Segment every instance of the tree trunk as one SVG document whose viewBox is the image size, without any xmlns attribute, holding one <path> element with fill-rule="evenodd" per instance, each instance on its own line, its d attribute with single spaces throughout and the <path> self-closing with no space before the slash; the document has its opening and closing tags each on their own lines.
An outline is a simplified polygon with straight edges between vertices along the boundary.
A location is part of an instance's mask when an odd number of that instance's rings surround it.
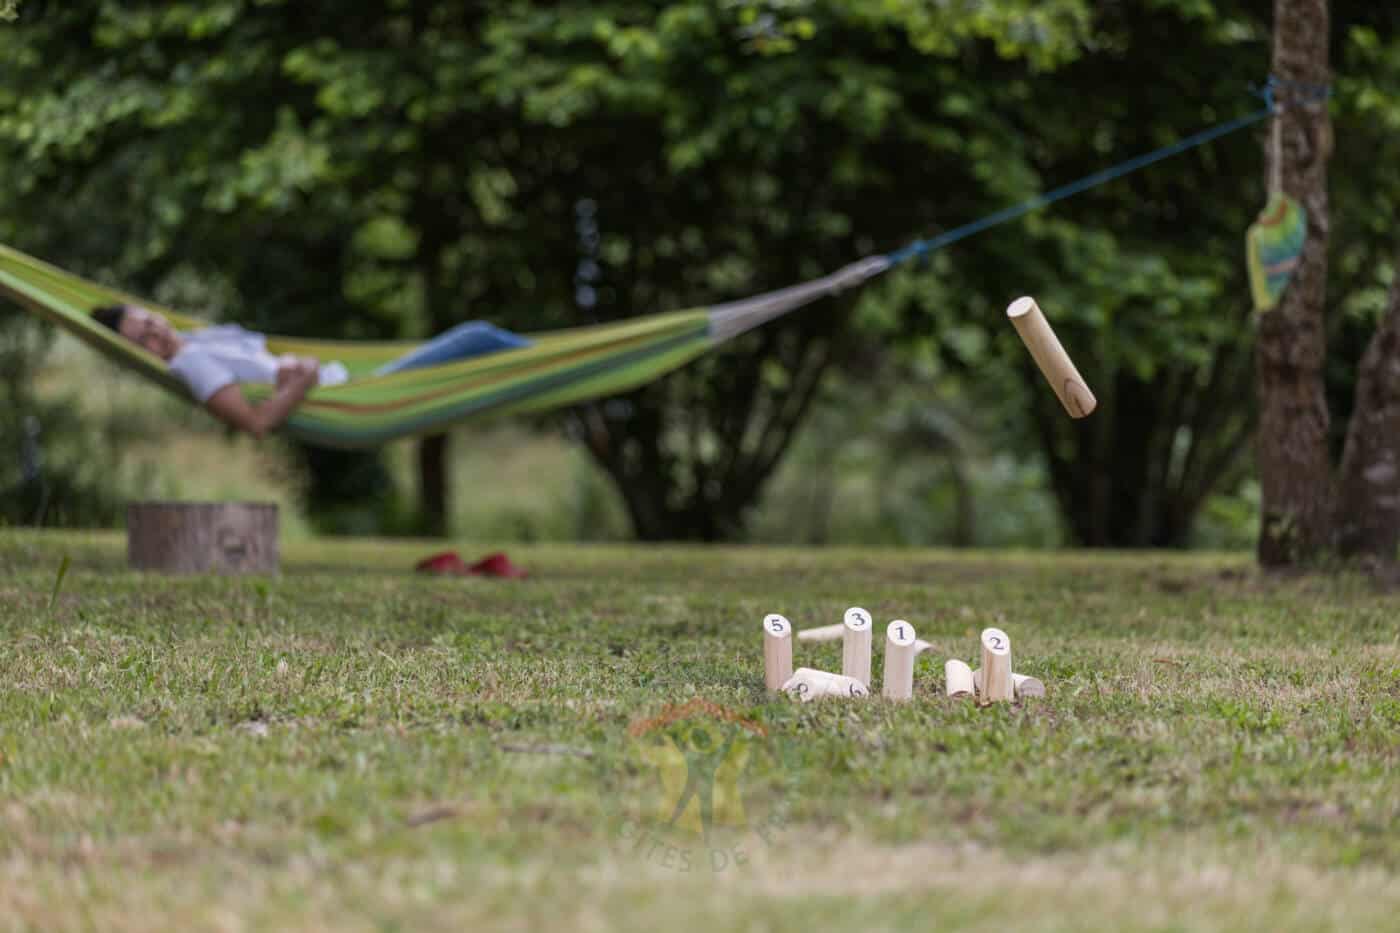
<svg viewBox="0 0 1400 933">
<path fill-rule="evenodd" d="M 1281 159 L 1282 189 L 1307 209 L 1308 237 L 1301 259 L 1279 306 L 1261 317 L 1256 353 L 1256 382 L 1260 408 L 1258 455 L 1263 500 L 1258 555 L 1263 566 L 1289 565 L 1316 558 L 1331 544 L 1332 517 L 1331 462 L 1327 443 L 1329 416 L 1324 393 L 1323 370 L 1325 347 L 1324 311 L 1327 273 L 1328 217 L 1327 165 L 1331 148 L 1331 127 L 1325 104 L 1309 107 L 1294 85 L 1284 84 L 1279 90 L 1282 147 L 1272 157 Z M 1329 83 L 1329 13 L 1327 0 L 1275 0 L 1273 74 L 1281 80 L 1320 86 Z"/>
<path fill-rule="evenodd" d="M 1340 474 L 1337 520 L 1337 546 L 1345 556 L 1372 556 L 1388 562 L 1395 562 L 1400 541 L 1400 277 L 1391 288 L 1386 315 L 1369 345 L 1360 365 L 1353 413 L 1348 432 Z"/>
<path fill-rule="evenodd" d="M 421 514 L 424 534 L 440 537 L 446 536 L 448 528 L 448 487 L 447 458 L 449 436 L 445 433 L 423 437 L 418 443 L 418 466 Z"/>
<path fill-rule="evenodd" d="M 615 483 L 624 501 L 636 538 L 645 541 L 686 540 L 707 542 L 738 539 L 745 532 L 751 512 L 810 408 L 833 354 L 833 341 L 810 311 L 805 326 L 776 324 L 729 347 L 722 357 L 699 362 L 625 396 L 626 404 L 613 416 L 606 405 L 584 433 L 589 452 Z M 790 380 L 783 386 L 766 385 L 761 376 L 767 366 L 780 366 Z"/>
<path fill-rule="evenodd" d="M 426 317 L 430 330 L 429 337 L 436 335 L 456 322 L 449 312 L 449 291 L 444 285 L 441 259 L 446 237 L 436 204 L 429 191 L 420 191 L 416 211 L 425 232 L 419 248 L 418 265 L 422 283 Z M 417 453 L 419 500 L 419 520 L 423 534 L 435 537 L 445 537 L 448 531 L 449 481 L 448 457 L 449 437 L 445 433 L 422 437 L 417 442 Z"/>
<path fill-rule="evenodd" d="M 951 545 L 960 548 L 969 548 L 975 545 L 976 537 L 976 510 L 975 495 L 967 469 L 955 452 L 950 459 L 949 467 L 955 493 L 955 520 Z"/>
<path fill-rule="evenodd" d="M 230 574 L 257 573 L 276 573 L 279 565 L 278 509 L 275 504 L 238 502 L 210 503 L 172 502 L 140 502 L 129 504 L 127 522 L 129 565 L 134 569 L 180 574 L 212 572 Z"/>
</svg>

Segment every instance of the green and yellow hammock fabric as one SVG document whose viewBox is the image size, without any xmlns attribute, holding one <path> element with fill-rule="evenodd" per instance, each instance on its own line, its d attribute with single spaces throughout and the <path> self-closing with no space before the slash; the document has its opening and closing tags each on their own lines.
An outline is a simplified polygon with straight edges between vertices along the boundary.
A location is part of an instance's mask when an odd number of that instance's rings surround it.
<svg viewBox="0 0 1400 933">
<path fill-rule="evenodd" d="M 892 265 L 885 256 L 865 259 L 821 279 L 741 301 L 699 309 L 656 314 L 613 323 L 530 335 L 531 346 L 387 375 L 374 375 L 374 370 L 414 349 L 416 343 L 330 341 L 268 336 L 268 349 L 274 353 L 293 353 L 342 362 L 352 375 L 348 383 L 314 390 L 281 428 L 283 434 L 320 446 L 351 448 L 373 447 L 406 437 L 440 432 L 461 421 L 480 416 L 539 412 L 627 391 L 647 383 L 693 360 L 715 345 L 799 307 L 880 274 Z M 0 246 L 0 293 L 54 323 L 107 356 L 184 399 L 193 401 L 185 386 L 160 359 L 91 319 L 91 309 L 113 303 L 137 304 L 162 314 L 179 330 L 197 329 L 206 322 L 87 280 L 8 247 Z M 246 386 L 253 399 L 265 396 L 271 387 Z"/>
</svg>

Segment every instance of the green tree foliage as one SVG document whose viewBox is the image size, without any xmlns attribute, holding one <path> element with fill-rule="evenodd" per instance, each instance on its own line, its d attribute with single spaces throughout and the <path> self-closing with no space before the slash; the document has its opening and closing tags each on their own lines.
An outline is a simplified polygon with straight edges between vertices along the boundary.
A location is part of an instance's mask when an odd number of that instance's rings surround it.
<svg viewBox="0 0 1400 933">
<path fill-rule="evenodd" d="M 1205 500 L 1247 470 L 1254 415 L 1251 356 L 1255 324 L 1248 313 L 1241 255 L 1243 231 L 1264 201 L 1263 128 L 1212 144 L 1069 201 L 1011 228 L 969 242 L 944 257 L 946 276 L 964 275 L 971 294 L 1005 300 L 1021 289 L 1041 297 L 1102 403 L 1095 417 L 1076 423 L 1065 419 L 1031 367 L 1022 365 L 1043 453 L 1074 538 L 1090 544 L 1155 545 L 1183 543 Z M 1030 161 L 1038 189 L 1068 180 L 1258 106 L 1245 94 L 1268 70 L 1269 4 L 1161 3 L 1107 7 L 1096 21 L 1096 51 L 1036 85 Z M 1394 73 L 1369 71 L 1339 84 L 1336 98 L 1350 171 L 1335 177 L 1353 219 L 1375 215 L 1365 202 L 1380 188 L 1387 200 L 1400 189 L 1390 165 L 1369 164 L 1368 153 L 1394 151 L 1395 135 L 1372 120 L 1351 117 L 1355 101 L 1394 81 Z M 1386 237 L 1334 238 L 1355 278 L 1333 293 L 1340 304 L 1364 301 L 1378 315 L 1377 289 L 1388 267 Z M 1354 5 L 1336 26 L 1335 43 L 1350 56 L 1368 39 L 1395 49 L 1394 13 Z M 990 353 L 1006 353 L 1010 338 L 1004 332 L 990 335 Z M 1339 384 L 1352 378 L 1354 354 L 1333 372 Z M 980 371 L 986 355 L 970 360 Z"/>
<path fill-rule="evenodd" d="M 425 335 L 472 316 L 526 331 L 731 299 L 831 270 L 852 258 L 953 226 L 1255 106 L 1247 91 L 1267 70 L 1267 2 L 1171 0 L 1109 5 L 1073 0 L 932 3 L 928 0 L 692 0 L 688 2 L 282 2 L 30 2 L 17 25 L 0 30 L 0 186 L 18 245 L 152 288 L 180 272 L 214 283 L 247 325 L 342 336 Z M 641 536 L 710 538 L 737 535 L 832 367 L 854 380 L 924 375 L 980 388 L 979 409 L 1046 462 L 1073 537 L 1094 544 L 1180 544 L 1206 496 L 1238 473 L 1251 423 L 1242 234 L 1264 196 L 1257 140 L 1243 133 L 954 248 L 867 291 L 798 314 L 624 400 L 577 411 L 574 429 L 616 481 Z M 1361 5 L 1338 24 L 1339 57 L 1371 65 L 1338 86 L 1356 162 L 1386 145 L 1382 119 L 1395 105 L 1380 89 L 1395 55 L 1391 15 Z M 1094 418 L 1072 424 L 1059 412 L 1003 320 L 1005 303 L 1023 292 L 1039 296 L 1103 402 Z M 1384 231 L 1373 223 L 1346 244 L 1350 306 L 1367 309 Z M 1375 205 L 1400 193 L 1394 161 L 1349 177 L 1340 198 Z M 430 512 L 446 515 L 444 443 L 425 444 L 421 475 Z"/>
</svg>

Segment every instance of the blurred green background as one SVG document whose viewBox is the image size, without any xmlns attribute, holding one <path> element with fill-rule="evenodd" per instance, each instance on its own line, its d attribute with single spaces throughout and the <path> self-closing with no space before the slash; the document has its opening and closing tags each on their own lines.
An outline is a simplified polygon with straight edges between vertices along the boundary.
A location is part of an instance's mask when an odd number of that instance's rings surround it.
<svg viewBox="0 0 1400 933">
<path fill-rule="evenodd" d="M 960 224 L 1261 106 L 1253 91 L 1268 75 L 1271 3 L 1222 0 L 928 2 L 924 0 L 706 0 L 702 2 L 279 2 L 22 2 L 0 36 L 0 242 L 208 318 L 284 334 L 419 338 L 474 317 L 526 332 L 710 304 L 784 286 Z M 1243 233 L 1265 201 L 1263 123 L 959 244 L 865 289 L 791 316 L 639 392 L 539 419 L 468 425 L 443 438 L 351 454 L 233 438 L 204 414 L 171 402 L 6 305 L 0 308 L 0 516 L 7 524 L 115 525 L 132 498 L 259 498 L 283 504 L 289 534 L 442 534 L 488 541 L 666 539 L 869 545 L 1248 547 L 1256 532 L 1259 498 L 1250 460 L 1253 329 L 1243 259 Z M 1380 316 L 1394 271 L 1391 225 L 1400 199 L 1400 14 L 1386 4 L 1335 2 L 1329 388 L 1340 446 L 1361 350 Z M 1101 402 L 1091 419 L 1067 419 L 1003 317 L 1005 304 L 1023 293 L 1037 296 Z"/>
</svg>

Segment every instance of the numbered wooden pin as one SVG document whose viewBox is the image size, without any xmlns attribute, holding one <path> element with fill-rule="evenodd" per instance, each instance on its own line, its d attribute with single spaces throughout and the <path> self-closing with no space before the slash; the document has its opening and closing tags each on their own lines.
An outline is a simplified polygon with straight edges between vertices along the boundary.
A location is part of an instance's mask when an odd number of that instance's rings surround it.
<svg viewBox="0 0 1400 933">
<path fill-rule="evenodd" d="M 1014 694 L 1017 700 L 1028 697 L 1046 697 L 1046 689 L 1043 681 L 1037 678 L 1013 672 L 1012 677 Z M 975 686 L 980 693 L 982 687 L 982 673 L 980 668 L 973 672 Z"/>
<path fill-rule="evenodd" d="M 915 629 L 905 620 L 895 620 L 888 624 L 885 651 L 883 691 L 884 698 L 895 700 L 907 700 L 912 697 L 914 664 L 917 652 Z"/>
<path fill-rule="evenodd" d="M 1010 638 L 999 628 L 986 628 L 981 635 L 981 659 L 982 687 L 978 694 L 983 702 L 1011 702 L 1014 697 Z"/>
<path fill-rule="evenodd" d="M 780 614 L 769 614 L 763 620 L 764 642 L 765 684 L 768 690 L 779 690 L 792 676 L 792 629 L 788 620 Z"/>
<path fill-rule="evenodd" d="M 799 668 L 782 687 L 784 692 L 805 702 L 825 697 L 858 698 L 868 696 L 866 685 L 854 678 L 809 668 Z"/>
<path fill-rule="evenodd" d="M 803 642 L 819 642 L 842 640 L 846 631 L 844 622 L 832 625 L 804 629 L 797 632 L 797 640 Z"/>
<path fill-rule="evenodd" d="M 859 607 L 852 607 L 846 611 L 844 618 L 843 658 L 842 669 L 843 675 L 854 678 L 868 687 L 870 683 L 873 619 L 867 611 Z"/>
<path fill-rule="evenodd" d="M 916 639 L 914 646 L 914 653 L 916 656 L 930 650 L 934 649 L 935 646 L 931 643 L 923 639 Z"/>
<path fill-rule="evenodd" d="M 956 698 L 972 696 L 975 690 L 973 672 L 969 665 L 959 659 L 950 659 L 945 662 L 945 673 L 946 693 L 948 697 Z"/>
</svg>

